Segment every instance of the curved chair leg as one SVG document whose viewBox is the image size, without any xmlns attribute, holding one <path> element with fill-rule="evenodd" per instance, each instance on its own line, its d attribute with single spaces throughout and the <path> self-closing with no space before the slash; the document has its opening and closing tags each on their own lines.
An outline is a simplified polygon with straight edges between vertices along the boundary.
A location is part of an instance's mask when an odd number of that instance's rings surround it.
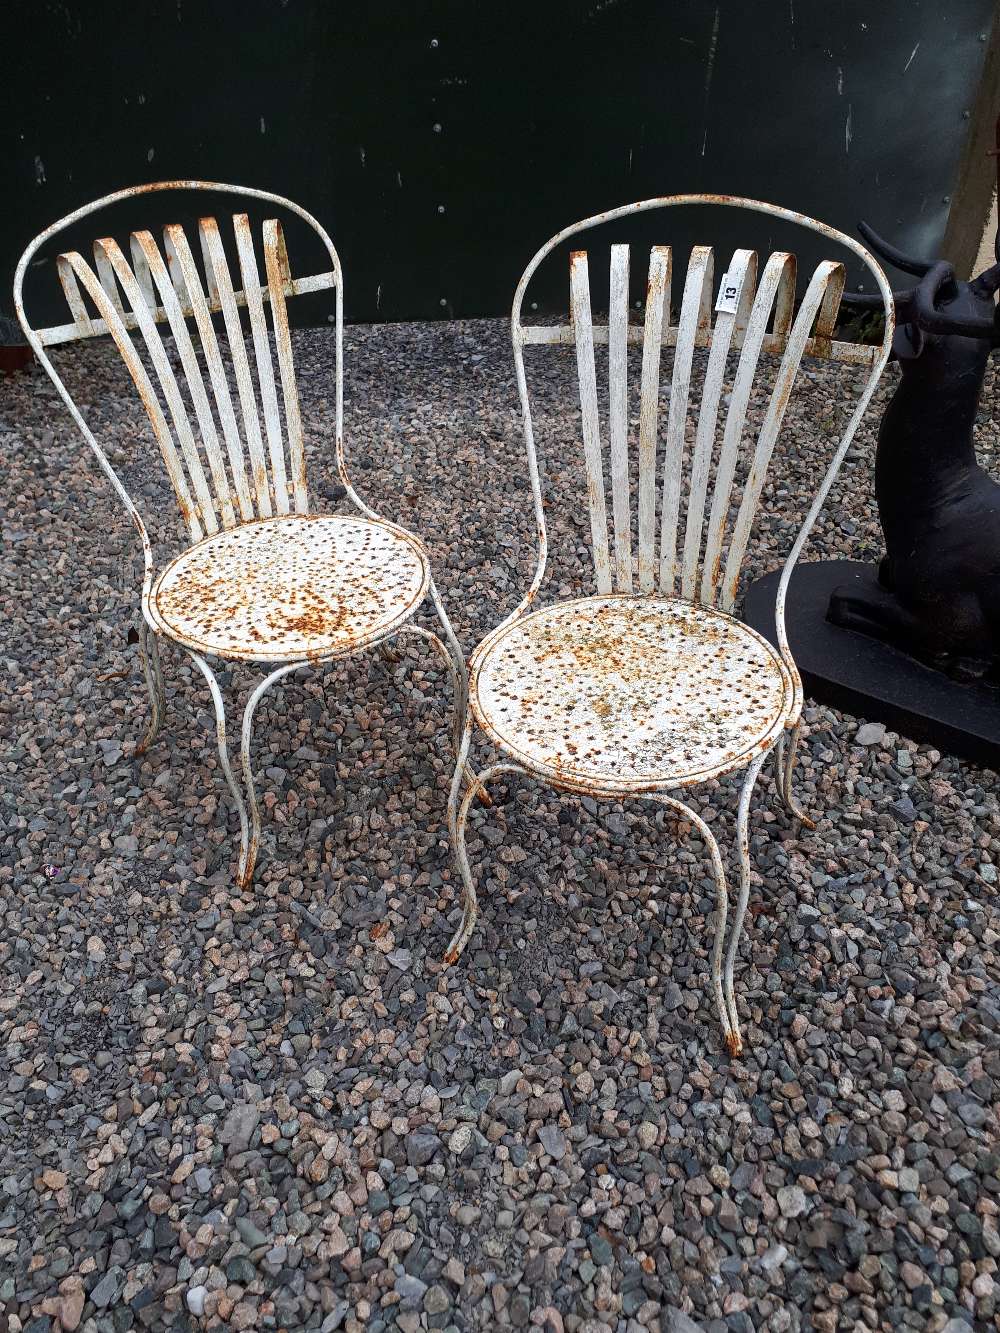
<svg viewBox="0 0 1000 1333">
<path fill-rule="evenodd" d="M 245 849 L 248 836 L 248 825 L 247 814 L 243 798 L 231 768 L 228 751 L 224 703 L 221 691 L 213 671 L 206 661 L 196 653 L 189 650 L 189 654 L 204 676 L 209 687 L 215 708 L 219 759 L 239 815 L 241 827 L 241 846 Z"/>
<path fill-rule="evenodd" d="M 429 590 L 439 620 L 442 626 L 455 673 L 456 682 L 455 735 L 454 743 L 457 755 L 463 735 L 463 731 L 469 708 L 469 678 L 465 658 L 432 578 Z M 491 802 L 485 788 L 480 785 L 479 796 L 482 804 L 489 806 Z M 478 781 L 474 771 L 469 767 L 465 768 L 466 781 Z M 461 704 L 458 702 L 460 692 Z"/>
<path fill-rule="evenodd" d="M 709 851 L 717 887 L 717 921 L 711 966 L 712 984 L 718 1011 L 727 1045 L 732 1054 L 739 1054 L 742 1044 L 735 1007 L 730 1007 L 727 1001 L 722 978 L 723 949 L 728 915 L 728 896 L 725 870 L 717 840 L 705 821 L 685 803 L 673 797 L 652 793 L 645 797 L 671 809 L 693 823 L 698 829 Z"/>
<path fill-rule="evenodd" d="M 467 719 L 456 763 L 449 800 L 449 824 L 453 851 L 463 886 L 463 913 L 461 922 L 446 950 L 443 960 L 446 965 L 455 963 L 463 951 L 474 929 L 478 913 L 478 900 L 465 846 L 465 831 L 469 808 L 477 793 L 485 794 L 485 783 L 503 773 L 525 773 L 518 765 L 503 762 L 492 765 L 477 777 L 474 784 L 468 786 L 459 805 L 458 794 L 466 767 L 466 760 L 471 739 L 471 721 Z"/>
<path fill-rule="evenodd" d="M 269 687 L 284 676 L 296 670 L 305 663 L 285 664 L 272 672 L 256 688 L 251 695 L 244 712 L 241 737 L 241 757 L 250 812 L 251 828 L 249 839 L 244 821 L 237 881 L 240 888 L 246 888 L 252 880 L 260 841 L 260 819 L 250 758 L 250 746 L 254 713 L 259 702 Z"/>
<path fill-rule="evenodd" d="M 766 750 L 752 762 L 745 775 L 740 797 L 737 820 L 737 849 L 740 860 L 740 892 L 736 907 L 725 960 L 724 977 L 724 994 L 729 1017 L 729 1028 L 727 1038 L 731 1055 L 736 1056 L 742 1053 L 742 1041 L 739 1030 L 738 1013 L 734 993 L 733 972 L 736 953 L 749 899 L 750 885 L 749 840 L 748 825 L 750 801 L 756 781 L 767 756 Z"/>
<path fill-rule="evenodd" d="M 134 752 L 136 756 L 142 756 L 153 742 L 161 729 L 165 708 L 165 693 L 156 632 L 151 629 L 144 617 L 140 617 L 138 644 L 139 653 L 150 701 L 151 715 L 144 738 L 136 747 Z"/>
<path fill-rule="evenodd" d="M 408 633 L 418 635 L 433 643 L 449 669 L 453 690 L 453 710 L 451 730 L 451 738 L 456 757 L 460 746 L 468 708 L 467 684 L 456 662 L 454 654 L 436 633 L 411 623 L 402 627 L 396 636 Z M 492 803 L 474 771 L 466 762 L 462 770 L 466 783 L 474 787 L 479 786 L 480 799 L 485 806 Z M 459 659 L 464 672 L 464 662 Z"/>
<path fill-rule="evenodd" d="M 792 784 L 796 754 L 801 737 L 802 723 L 800 718 L 789 736 L 787 756 L 785 752 L 785 736 L 782 732 L 775 753 L 775 775 L 778 794 L 790 812 L 808 829 L 815 829 L 816 825 L 813 819 L 799 805 L 793 793 Z"/>
</svg>

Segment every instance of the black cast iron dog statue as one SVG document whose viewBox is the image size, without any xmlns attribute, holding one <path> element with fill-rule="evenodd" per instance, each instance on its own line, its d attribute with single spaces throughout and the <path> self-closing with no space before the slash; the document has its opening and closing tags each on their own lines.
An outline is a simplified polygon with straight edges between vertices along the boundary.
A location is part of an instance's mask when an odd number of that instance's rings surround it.
<svg viewBox="0 0 1000 1333">
<path fill-rule="evenodd" d="M 1000 285 L 1000 231 L 994 244 L 998 263 L 970 282 L 959 281 L 947 262 L 923 263 L 900 253 L 861 222 L 858 228 L 876 255 L 920 279 L 912 289 L 894 293 L 897 327 L 892 351 L 903 375 L 879 427 L 875 471 L 876 499 L 887 550 L 874 582 L 859 590 L 838 587 L 830 597 L 827 619 L 838 626 L 873 635 L 960 680 L 1000 680 L 1000 483 L 978 466 L 973 445 L 973 430 L 990 352 L 1000 344 L 1000 323 L 993 297 Z M 852 304 L 881 306 L 881 297 L 845 296 Z"/>
</svg>

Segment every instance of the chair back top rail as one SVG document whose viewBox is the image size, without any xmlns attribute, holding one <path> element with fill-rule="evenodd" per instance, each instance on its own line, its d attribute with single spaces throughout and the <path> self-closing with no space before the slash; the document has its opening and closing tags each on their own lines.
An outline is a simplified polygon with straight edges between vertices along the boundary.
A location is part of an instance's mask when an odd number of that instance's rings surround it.
<svg viewBox="0 0 1000 1333">
<path fill-rule="evenodd" d="M 63 344 L 85 338 L 107 335 L 110 330 L 102 319 L 88 319 L 85 323 L 76 321 L 35 330 L 41 344 L 46 347 Z M 337 285 L 336 275 L 331 271 L 302 278 L 286 280 L 282 285 L 282 294 L 287 298 L 314 293 L 333 288 Z M 248 303 L 247 294 L 241 288 L 232 292 L 236 307 L 245 308 Z M 213 314 L 223 311 L 221 297 L 207 300 L 207 310 Z M 153 306 L 150 312 L 157 323 L 168 318 L 162 306 Z M 138 327 L 135 317 L 126 312 L 122 321 L 128 332 Z M 265 285 L 257 288 L 261 299 L 265 302 L 270 301 L 270 289 Z M 182 313 L 186 319 L 196 312 L 189 306 L 181 306 Z M 108 289 L 108 285 L 102 274 L 101 285 Z"/>
<path fill-rule="evenodd" d="M 335 293 L 336 456 L 339 475 L 356 507 L 376 518 L 349 484 L 343 448 L 343 282 L 339 257 L 326 231 L 308 212 L 284 197 L 252 188 L 200 181 L 167 181 L 115 192 L 64 217 L 34 239 L 21 257 L 15 279 L 15 307 L 29 341 L 140 529 L 149 566 L 149 544 L 141 518 L 46 353 L 50 347 L 107 334 L 114 340 L 142 398 L 182 515 L 193 540 L 259 517 L 308 512 L 304 443 L 286 302 L 290 297 L 332 289 Z M 95 239 L 91 266 L 76 249 L 57 255 L 55 266 L 73 321 L 35 329 L 28 319 L 23 302 L 23 281 L 37 251 L 66 228 L 114 203 L 160 191 L 206 191 L 271 203 L 303 220 L 320 239 L 331 265 L 325 271 L 295 278 L 291 274 L 282 225 L 276 217 L 264 220 L 261 237 L 265 272 L 260 276 L 249 215 L 236 211 L 232 222 L 239 277 L 234 281 L 217 220 L 203 216 L 197 224 L 202 263 L 200 272 L 186 231 L 177 224 L 164 227 L 162 249 L 146 229 L 130 235 L 128 258 L 114 238 Z M 248 311 L 253 357 L 249 357 L 239 310 Z M 172 335 L 174 356 L 168 353 L 158 325 Z M 131 335 L 140 333 L 151 374 Z M 218 330 L 212 315 L 223 316 Z M 197 349 L 188 320 L 197 332 Z"/>
<path fill-rule="evenodd" d="M 547 535 L 524 360 L 524 347 L 575 343 L 591 541 L 598 593 L 658 593 L 733 610 L 751 531 L 778 436 L 803 356 L 823 357 L 867 370 L 865 384 L 787 559 L 779 589 L 778 636 L 785 651 L 783 609 L 788 577 L 844 456 L 889 355 L 893 330 L 892 290 L 877 263 L 859 243 L 825 225 L 778 206 L 726 196 L 686 195 L 645 201 L 595 216 L 559 233 L 535 255 L 517 287 L 512 314 L 514 354 L 540 552 L 532 585 L 507 620 L 513 620 L 531 604 L 545 574 Z M 593 323 L 588 253 L 579 249 L 571 252 L 569 321 L 558 325 L 524 325 L 520 319 L 524 296 L 533 273 L 556 246 L 593 227 L 649 210 L 692 204 L 737 207 L 774 216 L 815 231 L 858 255 L 875 278 L 885 304 L 885 331 L 880 345 L 859 345 L 833 341 L 846 276 L 843 263 L 824 260 L 815 268 L 797 310 L 795 256 L 779 250 L 768 258 L 758 283 L 756 253 L 737 249 L 715 291 L 713 250 L 695 245 L 688 264 L 677 322 L 672 324 L 670 292 L 674 259 L 669 246 L 654 245 L 650 253 L 643 323 L 629 321 L 629 248 L 611 245 L 607 323 Z M 779 358 L 762 421 L 749 448 L 742 493 L 736 488 L 738 463 L 746 444 L 748 408 L 764 353 Z M 633 471 L 629 456 L 628 349 L 641 346 L 638 431 L 637 524 L 633 531 Z M 606 472 L 594 348 L 608 346 L 607 415 L 609 466 Z M 691 443 L 687 438 L 695 349 L 709 350 Z M 675 348 L 665 429 L 659 430 L 661 348 Z M 737 363 L 730 393 L 722 400 L 731 358 Z M 659 542 L 655 522 L 657 497 L 661 502 Z M 686 515 L 680 524 L 686 478 Z M 639 547 L 633 562 L 633 535 Z"/>
</svg>

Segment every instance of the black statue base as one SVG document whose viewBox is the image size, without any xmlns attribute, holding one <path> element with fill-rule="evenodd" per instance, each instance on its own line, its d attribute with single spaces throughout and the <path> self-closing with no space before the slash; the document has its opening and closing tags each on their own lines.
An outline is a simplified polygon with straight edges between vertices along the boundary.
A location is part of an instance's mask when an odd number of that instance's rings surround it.
<svg viewBox="0 0 1000 1333">
<path fill-rule="evenodd" d="M 871 721 L 880 721 L 906 737 L 1000 770 L 1000 687 L 978 683 L 959 683 L 880 640 L 830 624 L 826 618 L 831 593 L 837 588 L 856 585 L 858 592 L 877 586 L 876 566 L 848 560 L 800 563 L 792 574 L 787 595 L 785 620 L 790 644 L 808 696 Z M 747 593 L 743 619 L 773 642 L 775 638 L 774 607 L 780 572 L 775 571 L 752 584 Z"/>
</svg>

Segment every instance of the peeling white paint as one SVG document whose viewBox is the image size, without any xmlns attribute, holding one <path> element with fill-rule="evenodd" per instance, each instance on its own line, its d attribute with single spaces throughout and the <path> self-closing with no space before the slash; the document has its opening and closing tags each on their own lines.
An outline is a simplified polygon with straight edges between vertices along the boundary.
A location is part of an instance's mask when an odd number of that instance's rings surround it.
<svg viewBox="0 0 1000 1333">
<path fill-rule="evenodd" d="M 849 153 L 853 135 L 853 105 L 849 103 L 849 108 L 845 126 L 845 152 Z"/>
<path fill-rule="evenodd" d="M 904 67 L 903 72 L 906 73 L 911 65 L 916 54 L 919 48 L 920 43 L 918 42 L 914 47 Z"/>
<path fill-rule="evenodd" d="M 359 152 L 361 164 L 364 169 L 366 162 L 366 154 L 365 149 L 361 146 L 359 146 Z"/>
<path fill-rule="evenodd" d="M 843 96 L 844 77 L 843 68 L 839 66 L 837 68 L 837 91 L 839 96 Z"/>
<path fill-rule="evenodd" d="M 38 185 L 46 183 L 46 174 L 44 164 L 40 156 L 36 154 L 34 161 L 35 178 Z"/>
<path fill-rule="evenodd" d="M 155 149 L 152 147 L 150 147 L 147 153 L 147 162 L 151 163 L 153 161 L 155 154 Z"/>
<path fill-rule="evenodd" d="M 266 124 L 265 119 L 262 115 L 260 118 L 260 132 L 263 136 L 266 132 Z"/>
</svg>

